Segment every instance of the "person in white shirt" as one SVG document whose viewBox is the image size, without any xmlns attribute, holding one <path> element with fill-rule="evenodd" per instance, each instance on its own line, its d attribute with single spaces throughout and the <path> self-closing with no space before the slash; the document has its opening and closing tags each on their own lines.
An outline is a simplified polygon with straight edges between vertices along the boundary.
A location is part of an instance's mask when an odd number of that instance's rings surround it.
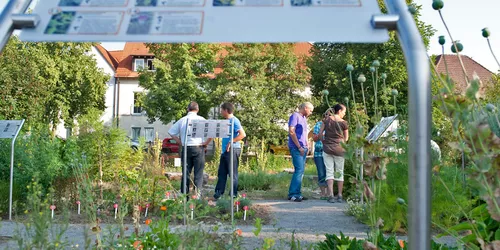
<svg viewBox="0 0 500 250">
<path fill-rule="evenodd" d="M 211 142 L 212 138 L 208 138 L 205 142 L 202 138 L 193 138 L 191 137 L 187 139 L 186 161 L 187 163 L 187 176 L 188 180 L 186 185 L 187 191 L 184 188 L 184 175 L 181 180 L 181 192 L 185 194 L 189 193 L 190 185 L 193 180 L 189 178 L 194 168 L 194 187 L 199 198 L 201 198 L 201 190 L 203 183 L 203 174 L 205 162 L 205 153 L 207 145 Z M 182 164 L 183 169 L 184 167 L 184 143 L 186 135 L 186 128 L 188 121 L 199 120 L 207 120 L 203 117 L 198 115 L 199 107 L 198 103 L 192 101 L 188 106 L 187 111 L 188 111 L 187 115 L 183 117 L 172 126 L 168 132 L 177 143 L 179 145 Z M 188 134 L 191 134 L 192 127 L 188 127 Z"/>
</svg>

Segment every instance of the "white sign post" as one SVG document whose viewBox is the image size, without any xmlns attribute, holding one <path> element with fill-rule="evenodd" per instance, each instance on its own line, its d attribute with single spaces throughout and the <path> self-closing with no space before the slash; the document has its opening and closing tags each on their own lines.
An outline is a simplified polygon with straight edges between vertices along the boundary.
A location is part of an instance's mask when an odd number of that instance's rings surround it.
<svg viewBox="0 0 500 250">
<path fill-rule="evenodd" d="M 23 125 L 25 120 L 0 120 L 0 139 L 12 139 L 11 146 L 11 152 L 10 175 L 10 179 L 9 202 L 9 220 L 12 220 L 12 206 L 13 200 L 12 196 L 13 190 L 13 180 L 14 162 L 14 158 L 15 142 L 20 131 Z"/>
<path fill-rule="evenodd" d="M 32 14 L 24 14 L 31 0 L 8 0 L 7 5 L 0 12 L 0 53 L 14 29 L 23 29 L 20 38 L 25 41 L 67 41 L 124 42 L 128 41 L 172 43 L 179 42 L 296 42 L 305 41 L 351 43 L 381 43 L 389 40 L 388 30 L 396 30 L 407 63 L 409 103 L 409 224 L 409 250 L 430 249 L 430 177 L 431 153 L 430 140 L 431 118 L 430 69 L 426 49 L 414 20 L 404 0 L 384 0 L 389 14 L 381 15 L 377 0 L 372 0 L 153 0 L 149 1 L 133 0 L 44 0 L 40 0 Z"/>
<path fill-rule="evenodd" d="M 234 124 L 231 124 L 229 120 L 189 120 L 188 118 L 185 134 L 183 145 L 183 185 L 182 187 L 184 194 L 188 195 L 187 194 L 187 141 L 189 137 L 194 138 L 203 138 L 204 141 L 210 138 L 225 138 L 230 137 L 230 142 L 232 142 L 234 134 L 232 133 Z M 234 193 L 233 182 L 233 147 L 230 147 L 231 152 L 230 161 L 230 170 L 231 188 L 230 192 L 231 200 L 231 204 L 233 204 Z M 184 224 L 186 224 L 187 208 L 187 197 L 186 195 L 184 202 Z M 234 209 L 231 205 L 231 221 L 233 224 L 234 214 Z"/>
</svg>

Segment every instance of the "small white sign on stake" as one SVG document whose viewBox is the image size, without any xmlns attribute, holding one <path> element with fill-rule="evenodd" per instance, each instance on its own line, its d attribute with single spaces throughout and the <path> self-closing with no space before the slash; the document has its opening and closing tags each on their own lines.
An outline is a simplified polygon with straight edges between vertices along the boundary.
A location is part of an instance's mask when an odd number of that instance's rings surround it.
<svg viewBox="0 0 500 250">
<path fill-rule="evenodd" d="M 174 158 L 174 166 L 177 167 L 181 167 L 181 158 Z"/>
</svg>

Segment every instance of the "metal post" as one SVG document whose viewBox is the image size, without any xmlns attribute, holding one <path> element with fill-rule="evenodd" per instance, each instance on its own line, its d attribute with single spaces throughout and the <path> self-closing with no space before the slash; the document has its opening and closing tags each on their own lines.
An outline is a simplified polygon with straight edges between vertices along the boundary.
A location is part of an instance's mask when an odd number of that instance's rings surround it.
<svg viewBox="0 0 500 250">
<path fill-rule="evenodd" d="M 13 180 L 14 162 L 14 158 L 15 142 L 20 131 L 25 121 L 24 118 L 22 121 L 21 119 L 21 123 L 17 129 L 17 131 L 12 140 L 11 145 L 11 154 L 10 173 L 10 181 L 9 200 L 9 219 L 11 222 L 12 218 L 12 209 L 13 197 L 12 199 L 13 191 Z"/>
<path fill-rule="evenodd" d="M 190 119 L 186 119 L 185 134 L 183 145 L 183 167 L 182 182 L 183 180 L 182 190 L 181 190 L 184 195 L 184 205 L 183 212 L 184 210 L 183 216 L 184 214 L 183 219 L 184 225 L 186 225 L 187 219 L 186 221 L 187 215 L 187 198 L 188 194 L 187 189 L 187 145 L 188 135 L 190 123 Z"/>
<path fill-rule="evenodd" d="M 398 31 L 398 35 L 405 57 L 408 75 L 409 113 L 409 196 L 409 250 L 426 250 L 431 248 L 430 241 L 431 203 L 431 174 L 430 170 L 431 162 L 430 136 L 431 122 L 430 67 L 425 47 L 414 20 L 408 9 L 405 1 L 401 0 L 385 0 L 386 6 L 391 17 L 399 16 L 396 21 L 386 22 L 385 28 L 394 28 Z M 373 23 L 376 28 L 382 28 L 384 25 L 381 17 L 374 16 Z"/>
<path fill-rule="evenodd" d="M 32 0 L 9 0 L 6 5 L 2 12 L 0 12 L 0 53 L 7 43 L 15 28 L 14 23 L 12 19 L 12 14 L 21 14 L 25 12 L 30 4 Z"/>
<path fill-rule="evenodd" d="M 361 198 L 360 200 L 361 204 L 364 204 L 364 167 L 363 163 L 364 161 L 364 149 L 365 148 L 361 147 L 358 152 L 360 153 L 361 164 L 360 165 L 359 171 L 360 175 L 359 178 L 361 189 Z"/>
<path fill-rule="evenodd" d="M 234 131 L 234 118 L 230 123 L 230 129 L 231 127 L 230 136 L 230 142 L 229 140 L 230 148 L 230 182 L 231 210 L 231 223 L 233 226 L 234 220 L 234 193 L 233 182 L 234 184 L 233 177 L 234 173 L 233 169 L 234 165 L 234 154 L 233 156 L 234 151 L 233 147 Z"/>
</svg>

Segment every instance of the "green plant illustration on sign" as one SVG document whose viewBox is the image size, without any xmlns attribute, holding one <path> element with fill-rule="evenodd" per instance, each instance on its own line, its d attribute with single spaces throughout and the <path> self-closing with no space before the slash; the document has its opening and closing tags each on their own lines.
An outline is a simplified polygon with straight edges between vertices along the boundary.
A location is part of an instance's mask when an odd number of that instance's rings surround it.
<svg viewBox="0 0 500 250">
<path fill-rule="evenodd" d="M 62 12 L 52 16 L 52 17 L 45 31 L 45 34 L 66 34 L 76 14 L 76 12 Z"/>
</svg>

